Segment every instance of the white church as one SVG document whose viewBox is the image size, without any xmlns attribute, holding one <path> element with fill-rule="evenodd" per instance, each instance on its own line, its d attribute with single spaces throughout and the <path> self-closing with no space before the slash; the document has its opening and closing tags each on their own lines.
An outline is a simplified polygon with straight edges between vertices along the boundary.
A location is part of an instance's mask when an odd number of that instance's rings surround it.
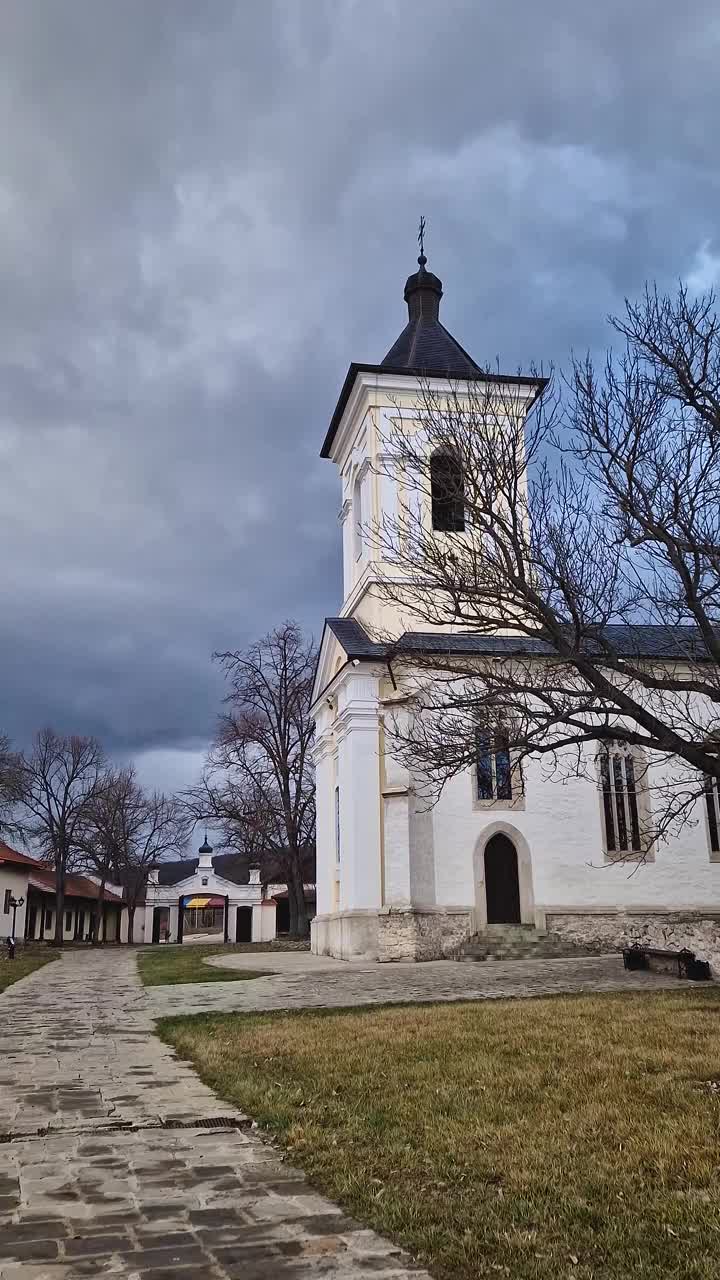
<svg viewBox="0 0 720 1280">
<path fill-rule="evenodd" d="M 519 779 L 507 752 L 499 748 L 447 784 L 434 808 L 418 802 L 413 777 L 392 754 L 387 725 L 403 689 L 388 667 L 386 646 L 373 636 L 402 637 L 403 653 L 428 649 L 430 627 L 385 603 L 378 587 L 384 567 L 378 550 L 362 531 L 398 514 L 397 483 L 380 464 L 389 417 L 412 421 L 421 381 L 441 393 L 483 377 L 479 367 L 439 321 L 442 284 L 420 257 L 420 268 L 405 284 L 408 324 L 380 364 L 351 363 L 320 454 L 339 469 L 345 595 L 337 617 L 326 618 L 313 694 L 317 796 L 317 914 L 312 924 L 313 952 L 347 959 L 422 960 L 455 955 L 468 938 L 516 930 L 528 938 L 542 936 L 609 949 L 636 938 L 657 946 L 688 947 L 720 968 L 720 817 L 716 787 L 698 807 L 697 821 L 635 865 L 617 854 L 632 855 L 638 804 L 643 804 L 620 759 L 611 787 L 579 778 L 548 784 L 531 760 Z M 534 379 L 509 377 L 506 381 L 529 408 L 539 386 Z M 477 652 L 501 655 L 509 636 L 473 637 Z M 647 627 L 648 658 L 657 655 L 652 629 Z M 447 629 L 455 642 L 463 645 L 463 633 Z"/>
</svg>

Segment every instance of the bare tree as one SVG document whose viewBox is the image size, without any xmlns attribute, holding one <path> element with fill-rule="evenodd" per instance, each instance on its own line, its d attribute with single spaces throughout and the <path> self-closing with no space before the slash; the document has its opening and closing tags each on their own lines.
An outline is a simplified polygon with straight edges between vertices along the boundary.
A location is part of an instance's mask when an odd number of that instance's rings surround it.
<svg viewBox="0 0 720 1280">
<path fill-rule="evenodd" d="M 169 797 L 159 792 L 147 792 L 139 785 L 134 768 L 128 767 L 118 772 L 104 794 L 96 811 L 95 820 L 100 844 L 105 848 L 115 878 L 122 888 L 128 912 L 128 944 L 134 942 L 134 923 L 137 907 L 143 896 L 149 870 L 169 854 L 182 852 L 186 846 L 192 823 L 186 808 L 177 797 Z"/>
<path fill-rule="evenodd" d="M 0 733 L 0 837 L 12 839 L 21 835 L 21 828 L 18 819 L 18 811 L 22 794 L 23 774 L 20 754 L 12 750 L 10 740 L 6 735 Z"/>
<path fill-rule="evenodd" d="M 297 623 L 287 622 L 244 651 L 215 654 L 231 686 L 200 784 L 184 796 L 196 816 L 206 819 L 222 831 L 226 842 L 263 866 L 277 868 L 278 878 L 287 883 L 291 933 L 303 935 L 309 930 L 303 884 L 305 870 L 315 842 L 315 795 L 310 750 L 314 729 L 308 710 L 317 651 L 312 642 L 305 639 Z"/>
<path fill-rule="evenodd" d="M 93 909 L 91 936 L 94 946 L 104 940 L 102 930 L 106 887 L 108 883 L 119 883 L 120 833 L 122 822 L 122 806 L 127 790 L 128 770 L 108 770 L 104 779 L 90 807 L 89 816 L 82 839 L 82 850 L 79 861 L 83 869 L 95 879 L 99 886 L 98 896 Z"/>
<path fill-rule="evenodd" d="M 399 484 L 399 515 L 368 532 L 383 557 L 382 592 L 415 622 L 409 630 L 440 627 L 472 633 L 459 643 L 435 637 L 392 645 L 392 662 L 406 665 L 416 711 L 405 726 L 396 725 L 396 744 L 435 789 L 475 761 L 477 731 L 503 734 L 518 757 L 542 756 L 549 772 L 586 769 L 592 752 L 618 740 L 640 749 L 651 763 L 654 810 L 646 841 L 686 821 L 703 789 L 720 781 L 720 368 L 720 328 L 713 295 L 692 299 L 683 288 L 674 299 L 650 291 L 611 323 L 625 345 L 598 370 L 590 358 L 574 361 L 567 378 L 554 385 L 538 377 L 528 414 L 529 380 L 502 379 L 496 374 L 445 392 L 425 383 L 412 410 L 399 408 L 385 440 L 383 469 Z"/>
<path fill-rule="evenodd" d="M 54 945 L 62 947 L 65 886 L 66 874 L 83 851 L 92 809 L 106 777 L 106 762 L 102 747 L 96 738 L 59 734 L 47 727 L 36 735 L 31 750 L 20 757 L 20 798 L 19 821 L 55 871 L 56 912 Z"/>
</svg>

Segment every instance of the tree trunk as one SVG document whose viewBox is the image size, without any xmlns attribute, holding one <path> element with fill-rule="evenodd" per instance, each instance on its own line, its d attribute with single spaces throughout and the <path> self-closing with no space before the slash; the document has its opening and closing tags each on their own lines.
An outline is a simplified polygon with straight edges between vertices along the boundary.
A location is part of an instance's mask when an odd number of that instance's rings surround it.
<svg viewBox="0 0 720 1280">
<path fill-rule="evenodd" d="M 94 905 L 93 914 L 93 920 L 91 928 L 91 941 L 93 946 L 99 945 L 101 941 L 100 935 L 103 916 L 105 888 L 105 880 L 103 879 L 100 884 L 98 896 Z"/>
<path fill-rule="evenodd" d="M 306 937 L 308 932 L 308 920 L 304 894 L 304 890 L 301 871 L 296 861 L 290 864 L 287 884 L 290 920 L 290 934 L 299 937 Z"/>
<path fill-rule="evenodd" d="M 51 945 L 62 948 L 64 943 L 64 887 L 65 883 L 64 864 L 61 858 L 57 856 L 55 866 L 55 905 L 56 909 L 54 938 Z"/>
<path fill-rule="evenodd" d="M 128 906 L 128 929 L 127 944 L 132 945 L 134 941 L 134 926 L 135 906 Z"/>
</svg>

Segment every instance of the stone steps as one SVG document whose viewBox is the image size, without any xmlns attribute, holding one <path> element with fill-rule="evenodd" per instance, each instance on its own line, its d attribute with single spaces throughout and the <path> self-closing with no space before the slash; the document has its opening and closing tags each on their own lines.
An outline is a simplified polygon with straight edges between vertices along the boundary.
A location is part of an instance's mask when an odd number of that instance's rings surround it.
<svg viewBox="0 0 720 1280">
<path fill-rule="evenodd" d="M 603 948 L 590 944 L 578 945 L 552 933 L 540 934 L 532 925 L 491 925 L 485 931 L 474 935 L 461 944 L 456 957 L 460 961 L 516 960 L 566 958 L 599 954 L 608 950 L 607 946 Z"/>
</svg>

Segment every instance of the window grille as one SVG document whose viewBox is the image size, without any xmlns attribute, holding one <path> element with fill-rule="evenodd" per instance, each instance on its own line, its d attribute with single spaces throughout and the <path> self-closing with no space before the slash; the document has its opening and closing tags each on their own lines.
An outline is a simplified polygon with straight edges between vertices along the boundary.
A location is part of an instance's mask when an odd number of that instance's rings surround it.
<svg viewBox="0 0 720 1280">
<path fill-rule="evenodd" d="M 508 738 L 506 734 L 500 733 L 491 734 L 485 730 L 478 729 L 476 743 L 477 796 L 481 800 L 513 799 L 512 765 Z"/>
<path fill-rule="evenodd" d="M 639 793 L 642 788 L 642 780 L 638 778 L 638 766 L 642 767 L 643 761 L 621 742 L 617 742 L 599 752 L 599 766 L 605 834 L 605 846 L 608 853 L 617 854 L 640 853 L 642 849 L 641 829 L 638 803 Z"/>
</svg>

